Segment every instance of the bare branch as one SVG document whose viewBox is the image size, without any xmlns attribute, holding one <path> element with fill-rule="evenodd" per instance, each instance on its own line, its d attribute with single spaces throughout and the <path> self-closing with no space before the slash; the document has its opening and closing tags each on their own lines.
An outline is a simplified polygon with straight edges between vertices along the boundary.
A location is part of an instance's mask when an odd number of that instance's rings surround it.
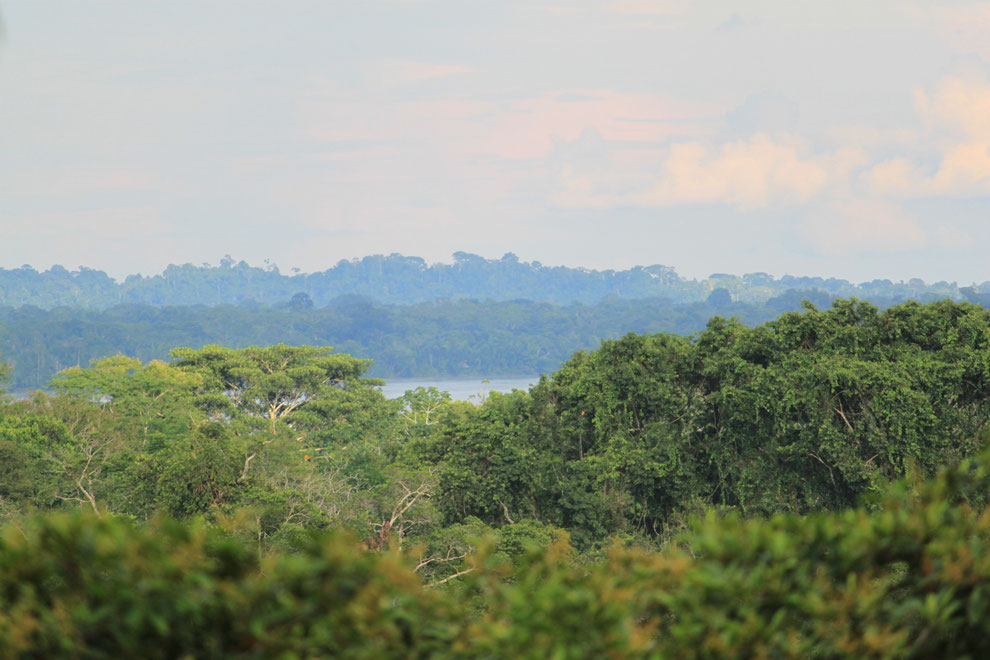
<svg viewBox="0 0 990 660">
<path fill-rule="evenodd" d="M 451 580 L 472 572 L 477 569 L 474 567 L 470 567 L 472 568 L 465 569 L 445 578 L 427 585 L 427 587 L 435 587 L 443 584 Z"/>
<path fill-rule="evenodd" d="M 238 483 L 243 482 L 247 478 L 251 461 L 257 456 L 257 452 L 251 454 L 247 457 L 245 461 L 243 470 L 240 476 L 237 480 Z"/>
<path fill-rule="evenodd" d="M 502 506 L 503 512 L 505 517 L 509 524 L 515 524 L 513 519 L 510 516 L 507 506 L 499 499 L 495 500 Z"/>
<path fill-rule="evenodd" d="M 839 408 L 832 407 L 833 409 L 842 419 L 850 432 L 855 432 L 855 430 L 844 413 L 841 409 L 841 403 Z"/>
<path fill-rule="evenodd" d="M 430 484 L 423 482 L 416 490 L 412 490 L 403 483 L 399 482 L 407 492 L 399 501 L 393 509 L 389 522 L 389 528 L 396 523 L 408 509 L 412 507 L 421 497 L 428 495 L 431 489 Z"/>
<path fill-rule="evenodd" d="M 808 454 L 817 460 L 826 467 L 829 473 L 831 481 L 832 481 L 833 487 L 837 487 L 832 468 L 819 456 L 813 452 L 809 451 Z"/>
<path fill-rule="evenodd" d="M 442 557 L 432 557 L 425 559 L 421 559 L 421 560 L 414 569 L 414 572 L 418 572 L 419 570 L 432 563 L 445 563 L 460 560 L 465 558 L 469 555 L 467 552 L 457 555 L 452 555 L 453 548 L 448 548 L 447 554 Z"/>
</svg>

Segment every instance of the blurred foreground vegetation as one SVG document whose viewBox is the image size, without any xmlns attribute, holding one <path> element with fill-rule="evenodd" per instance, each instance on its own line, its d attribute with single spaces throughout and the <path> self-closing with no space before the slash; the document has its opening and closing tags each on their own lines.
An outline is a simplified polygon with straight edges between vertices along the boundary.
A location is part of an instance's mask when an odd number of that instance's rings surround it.
<svg viewBox="0 0 990 660">
<path fill-rule="evenodd" d="M 238 522 L 227 519 L 213 525 L 157 519 L 142 526 L 120 517 L 99 517 L 86 512 L 25 518 L 0 530 L 0 651 L 4 656 L 169 657 L 314 657 L 400 658 L 429 657 L 633 658 L 692 657 L 985 657 L 990 650 L 990 516 L 986 506 L 988 456 L 975 463 L 965 463 L 920 486 L 904 481 L 891 489 L 876 509 L 748 519 L 711 514 L 657 553 L 616 542 L 601 558 L 578 556 L 562 533 L 543 549 L 534 543 L 513 559 L 499 552 L 491 536 L 480 539 L 458 582 L 425 584 L 416 571 L 415 552 L 365 552 L 347 534 L 306 534 L 288 550 L 259 552 L 238 533 Z"/>
</svg>

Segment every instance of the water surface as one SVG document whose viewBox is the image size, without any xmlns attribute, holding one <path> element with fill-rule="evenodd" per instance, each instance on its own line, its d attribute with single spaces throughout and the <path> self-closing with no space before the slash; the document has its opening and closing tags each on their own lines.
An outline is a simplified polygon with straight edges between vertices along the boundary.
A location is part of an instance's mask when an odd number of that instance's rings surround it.
<svg viewBox="0 0 990 660">
<path fill-rule="evenodd" d="M 492 391 L 501 392 L 510 392 L 514 389 L 527 390 L 539 380 L 539 376 L 524 376 L 520 377 L 483 379 L 479 378 L 429 379 L 413 379 L 387 380 L 382 390 L 387 398 L 393 398 L 401 396 L 405 391 L 421 387 L 434 387 L 438 390 L 449 392 L 453 400 L 478 401 Z"/>
</svg>

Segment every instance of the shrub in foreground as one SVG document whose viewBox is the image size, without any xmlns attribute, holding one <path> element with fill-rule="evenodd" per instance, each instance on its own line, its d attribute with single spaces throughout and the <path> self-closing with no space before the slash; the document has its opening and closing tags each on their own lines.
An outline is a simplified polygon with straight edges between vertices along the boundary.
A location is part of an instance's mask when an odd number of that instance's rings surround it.
<svg viewBox="0 0 990 660">
<path fill-rule="evenodd" d="M 204 525 L 158 521 L 144 526 L 82 514 L 28 519 L 21 527 L 7 526 L 0 536 L 0 656 L 175 657 L 180 655 L 239 657 L 645 657 L 988 657 L 990 650 L 990 512 L 985 505 L 989 459 L 944 471 L 928 484 L 895 486 L 878 509 L 754 519 L 711 516 L 697 523 L 693 533 L 659 554 L 616 546 L 602 563 L 581 564 L 563 538 L 509 566 L 480 551 L 464 576 L 435 588 L 425 587 L 400 554 L 363 552 L 344 535 L 310 537 L 295 553 L 258 556 L 257 549 Z"/>
</svg>

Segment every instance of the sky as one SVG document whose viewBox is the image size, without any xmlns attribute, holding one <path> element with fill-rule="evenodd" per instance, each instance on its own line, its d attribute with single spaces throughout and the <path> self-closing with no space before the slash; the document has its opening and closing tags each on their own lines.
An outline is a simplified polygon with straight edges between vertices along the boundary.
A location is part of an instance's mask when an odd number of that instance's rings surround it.
<svg viewBox="0 0 990 660">
<path fill-rule="evenodd" d="M 86 266 L 121 275 L 158 272 L 169 263 L 217 263 L 224 255 L 283 270 L 323 271 L 342 259 L 397 252 L 447 262 L 458 249 L 496 259 L 507 252 L 546 264 L 608 269 L 663 263 L 692 278 L 719 272 L 833 276 L 859 281 L 881 278 L 972 283 L 990 278 L 990 2 L 899 0 L 750 0 L 745 3 L 714 0 L 265 0 L 0 0 L 5 33 L 0 53 L 0 267 Z"/>
</svg>

